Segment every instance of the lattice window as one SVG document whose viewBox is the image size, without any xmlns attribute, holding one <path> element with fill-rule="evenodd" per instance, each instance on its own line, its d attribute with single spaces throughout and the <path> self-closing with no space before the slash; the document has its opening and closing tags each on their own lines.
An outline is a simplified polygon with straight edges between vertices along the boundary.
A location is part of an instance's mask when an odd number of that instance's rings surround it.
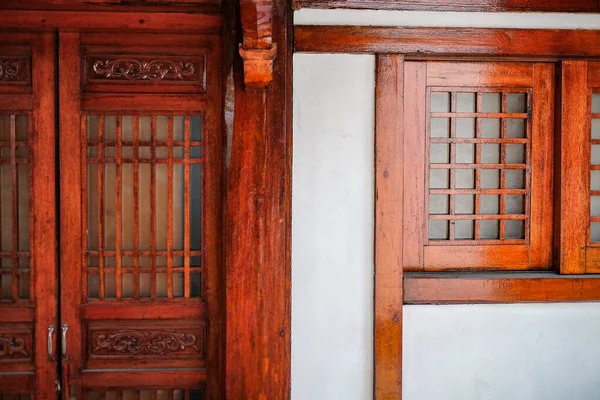
<svg viewBox="0 0 600 400">
<path fill-rule="evenodd" d="M 203 164 L 202 116 L 197 114 L 184 115 L 138 116 L 126 115 L 87 115 L 83 121 L 83 131 L 87 138 L 85 151 L 87 167 L 84 186 L 87 190 L 82 199 L 86 213 L 86 229 L 84 248 L 86 256 L 88 298 L 104 300 L 114 299 L 201 298 L 201 272 L 204 254 L 202 243 L 202 198 Z"/>
<path fill-rule="evenodd" d="M 99 390 L 88 390 L 86 394 L 86 400 L 204 400 L 205 398 L 204 389 L 178 390 L 166 390 L 111 390 L 107 391 Z"/>
<path fill-rule="evenodd" d="M 30 299 L 31 274 L 30 269 L 30 236 L 29 232 L 30 220 L 30 173 L 29 156 L 30 142 L 29 127 L 30 116 L 26 114 L 0 114 L 0 302 L 16 302 Z"/>
<path fill-rule="evenodd" d="M 428 166 L 427 195 L 428 207 L 428 231 L 426 236 L 431 244 L 441 245 L 490 244 L 525 244 L 529 242 L 530 167 L 531 161 L 531 123 L 530 119 L 531 93 L 526 89 L 464 88 L 456 89 L 435 87 L 428 90 L 429 101 L 427 142 Z"/>
</svg>

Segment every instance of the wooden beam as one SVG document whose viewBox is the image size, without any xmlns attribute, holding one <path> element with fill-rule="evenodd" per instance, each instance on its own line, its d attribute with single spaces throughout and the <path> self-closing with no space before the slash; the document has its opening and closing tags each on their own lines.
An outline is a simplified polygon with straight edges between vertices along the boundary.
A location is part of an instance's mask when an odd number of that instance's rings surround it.
<svg viewBox="0 0 600 400">
<path fill-rule="evenodd" d="M 357 26 L 295 26 L 295 52 L 387 53 L 397 53 L 422 59 L 429 55 L 450 56 L 525 57 L 540 57 L 552 58 L 567 57 L 600 57 L 600 31 L 592 30 L 521 29 L 475 28 L 428 28 Z"/>
<path fill-rule="evenodd" d="M 277 46 L 273 41 L 273 7 L 272 0 L 240 0 L 240 13 L 243 31 L 243 40 L 239 47 L 240 54 L 244 62 L 244 80 L 247 88 L 254 89 L 263 89 L 269 86 L 273 79 L 273 61 L 277 53 Z"/>
<path fill-rule="evenodd" d="M 126 12 L 96 11 L 31 11 L 1 10 L 0 15 L 0 28 L 5 29 L 13 28 L 26 29 L 61 29 L 65 30 L 92 29 L 97 29 L 101 30 L 110 29 L 144 31 L 163 30 L 193 32 L 208 32 L 221 33 L 221 16 L 213 14 L 171 13 L 161 12 L 142 12 L 138 13 Z"/>
<path fill-rule="evenodd" d="M 567 302 L 600 301 L 600 276 L 563 276 L 553 273 L 479 273 L 436 273 L 432 274 L 422 273 L 406 273 L 404 279 L 404 304 L 468 304 L 491 303 L 552 302 Z"/>
<path fill-rule="evenodd" d="M 511 11 L 530 12 L 534 11 L 555 12 L 596 12 L 600 10 L 600 6 L 596 0 L 511 0 L 507 1 L 489 0 L 423 0 L 419 1 L 411 0 L 396 0 L 392 1 L 378 0 L 294 0 L 294 8 L 326 8 L 382 9 L 391 10 L 434 11 L 477 11 L 486 12 Z"/>
<path fill-rule="evenodd" d="M 273 7 L 273 40 L 286 45 L 279 46 L 273 68 L 273 82 L 264 90 L 245 90 L 241 59 L 237 58 L 234 64 L 234 79 L 226 97 L 226 108 L 234 110 L 233 129 L 227 148 L 230 159 L 227 166 L 227 195 L 224 244 L 225 260 L 226 310 L 225 399 L 290 399 L 290 352 L 290 284 L 291 124 L 291 5 L 286 0 L 274 0 Z"/>
</svg>

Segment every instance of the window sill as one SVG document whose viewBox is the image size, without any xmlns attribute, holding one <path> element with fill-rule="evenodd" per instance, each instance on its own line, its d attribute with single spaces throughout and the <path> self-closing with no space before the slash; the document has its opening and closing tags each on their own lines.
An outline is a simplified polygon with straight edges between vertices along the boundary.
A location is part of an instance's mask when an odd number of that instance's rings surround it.
<svg viewBox="0 0 600 400">
<path fill-rule="evenodd" d="M 404 273 L 404 304 L 469 304 L 559 302 L 583 302 L 600 301 L 600 275 L 560 275 L 554 272 L 466 272 L 422 273 Z"/>
</svg>

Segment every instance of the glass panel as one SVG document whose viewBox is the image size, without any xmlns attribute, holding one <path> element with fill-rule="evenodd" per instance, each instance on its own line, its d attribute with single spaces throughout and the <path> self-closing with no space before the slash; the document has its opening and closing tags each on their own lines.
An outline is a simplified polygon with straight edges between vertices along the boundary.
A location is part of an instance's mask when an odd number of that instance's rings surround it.
<svg viewBox="0 0 600 400">
<path fill-rule="evenodd" d="M 496 118 L 490 119 L 486 118 L 481 120 L 482 122 L 482 138 L 500 138 L 500 119 L 494 119 Z"/>
<path fill-rule="evenodd" d="M 507 113 L 527 113 L 527 97 L 525 93 L 507 93 Z"/>
<path fill-rule="evenodd" d="M 448 195 L 430 195 L 429 200 L 429 214 L 448 214 Z"/>
<path fill-rule="evenodd" d="M 595 113 L 600 113 L 600 94 L 593 94 L 592 97 L 592 112 Z"/>
<path fill-rule="evenodd" d="M 457 102 L 457 106 L 456 111 L 459 112 L 476 112 L 476 93 L 458 93 L 456 98 Z"/>
<path fill-rule="evenodd" d="M 505 225 L 505 236 L 507 240 L 519 240 L 524 239 L 525 233 L 525 226 L 524 221 L 520 220 L 507 220 L 509 221 L 504 221 Z"/>
<path fill-rule="evenodd" d="M 450 136 L 449 123 L 449 118 L 432 118 L 430 128 L 431 132 L 430 137 L 446 138 Z"/>
<path fill-rule="evenodd" d="M 474 240 L 474 221 L 470 220 L 457 220 L 454 225 L 455 233 L 455 240 Z"/>
<path fill-rule="evenodd" d="M 496 164 L 500 163 L 500 144 L 481 144 L 481 162 L 489 164 Z"/>
<path fill-rule="evenodd" d="M 507 214 L 525 214 L 525 196 L 521 195 L 505 195 L 505 206 Z"/>
<path fill-rule="evenodd" d="M 526 146 L 523 144 L 511 144 L 506 146 L 506 163 L 511 164 L 526 164 Z"/>
<path fill-rule="evenodd" d="M 482 112 L 497 113 L 501 112 L 501 93 L 482 93 Z"/>
<path fill-rule="evenodd" d="M 591 225 L 591 239 L 590 239 L 592 243 L 600 243 L 600 223 L 594 222 Z"/>
<path fill-rule="evenodd" d="M 480 223 L 480 235 L 482 240 L 495 240 L 499 239 L 499 220 L 481 220 Z"/>
<path fill-rule="evenodd" d="M 447 240 L 449 236 L 448 235 L 448 221 L 442 220 L 429 220 L 429 239 L 434 240 Z"/>
<path fill-rule="evenodd" d="M 475 195 L 455 195 L 455 214 L 475 214 Z"/>
<path fill-rule="evenodd" d="M 475 138 L 476 127 L 474 118 L 456 118 L 456 137 L 461 138 Z"/>
<path fill-rule="evenodd" d="M 448 144 L 443 144 L 436 143 L 438 144 L 430 144 L 430 162 L 432 163 L 445 164 L 449 163 L 450 153 Z"/>
<path fill-rule="evenodd" d="M 499 195 L 482 195 L 480 199 L 480 214 L 489 214 L 493 215 L 495 214 L 499 214 Z"/>
<path fill-rule="evenodd" d="M 446 92 L 431 92 L 431 112 L 450 112 L 450 94 Z"/>
<path fill-rule="evenodd" d="M 430 188 L 436 188 L 445 189 L 449 188 L 449 171 L 446 169 L 431 169 L 430 172 Z"/>
<path fill-rule="evenodd" d="M 458 163 L 472 164 L 475 163 L 475 146 L 472 144 L 465 144 L 461 143 L 455 145 L 456 151 L 456 158 L 455 162 Z"/>
<path fill-rule="evenodd" d="M 505 119 L 506 127 L 506 138 L 517 139 L 522 138 L 522 139 L 527 137 L 526 130 L 526 119 Z"/>
<path fill-rule="evenodd" d="M 475 186 L 475 171 L 472 169 L 455 169 L 456 179 L 456 188 L 463 189 L 473 189 Z"/>
</svg>

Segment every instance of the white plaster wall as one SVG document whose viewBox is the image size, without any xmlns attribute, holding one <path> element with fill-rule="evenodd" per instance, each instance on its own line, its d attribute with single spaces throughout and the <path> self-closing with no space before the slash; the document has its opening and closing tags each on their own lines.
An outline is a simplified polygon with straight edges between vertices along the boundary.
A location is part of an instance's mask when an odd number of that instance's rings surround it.
<svg viewBox="0 0 600 400">
<path fill-rule="evenodd" d="M 372 398 L 373 362 L 373 278 L 374 190 L 373 185 L 374 163 L 374 57 L 361 55 L 300 55 L 294 55 L 294 135 L 292 209 L 292 400 L 363 400 Z"/>
<path fill-rule="evenodd" d="M 294 127 L 292 277 L 292 400 L 371 400 L 373 379 L 373 180 L 374 57 L 366 55 L 295 54 L 294 59 Z M 600 400 L 600 304 L 433 306 L 404 306 L 404 400 Z M 364 25 L 534 27 L 600 29 L 600 15 L 542 14 L 514 14 L 383 12 L 328 10 L 303 10 L 296 13 L 296 24 L 347 24 Z"/>
<path fill-rule="evenodd" d="M 403 400 L 598 400 L 600 395 L 600 304 L 546 304 L 435 306 L 404 306 L 403 363 Z M 311 397 L 316 400 L 326 397 Z"/>
</svg>

